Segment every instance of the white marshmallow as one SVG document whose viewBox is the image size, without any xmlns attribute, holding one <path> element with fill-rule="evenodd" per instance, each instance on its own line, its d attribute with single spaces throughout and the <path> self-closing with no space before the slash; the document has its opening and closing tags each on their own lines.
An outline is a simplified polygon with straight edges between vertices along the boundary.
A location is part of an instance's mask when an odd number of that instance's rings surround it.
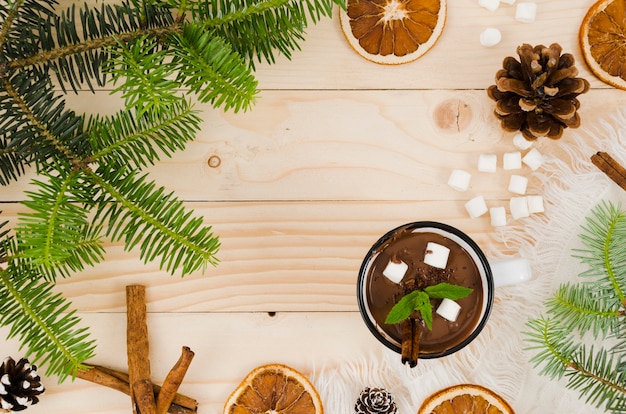
<svg viewBox="0 0 626 414">
<path fill-rule="evenodd" d="M 515 219 L 521 218 L 529 216 L 529 212 L 527 200 L 527 197 L 512 197 L 510 200 L 510 209 L 512 218 Z"/>
<path fill-rule="evenodd" d="M 511 5 L 514 4 L 516 0 L 500 0 L 502 4 L 503 3 Z"/>
<path fill-rule="evenodd" d="M 383 275 L 393 282 L 398 284 L 402 280 L 408 269 L 408 265 L 401 261 L 399 262 L 389 261 L 387 265 L 383 271 Z"/>
<path fill-rule="evenodd" d="M 465 203 L 465 208 L 471 218 L 476 218 L 485 214 L 488 210 L 485 200 L 483 196 L 477 196 Z"/>
<path fill-rule="evenodd" d="M 510 192 L 522 195 L 526 193 L 527 186 L 528 182 L 528 178 L 523 176 L 517 175 L 511 175 L 509 184 L 508 189 Z"/>
<path fill-rule="evenodd" d="M 442 245 L 432 242 L 428 242 L 424 256 L 423 262 L 431 266 L 442 269 L 446 269 L 450 249 Z"/>
<path fill-rule="evenodd" d="M 528 208 L 530 214 L 544 212 L 543 197 L 538 195 L 530 195 L 532 196 L 527 196 L 527 200 Z"/>
<path fill-rule="evenodd" d="M 517 133 L 514 137 L 513 139 L 513 143 L 517 148 L 521 150 L 525 150 L 529 148 L 533 145 L 533 141 L 527 140 L 521 133 Z"/>
<path fill-rule="evenodd" d="M 465 191 L 468 189 L 471 179 L 471 174 L 465 170 L 456 169 L 451 172 L 448 182 L 448 185 L 452 188 L 458 191 Z"/>
<path fill-rule="evenodd" d="M 487 47 L 491 47 L 497 45 L 502 40 L 502 36 L 500 31 L 496 28 L 486 28 L 480 35 L 479 39 L 481 45 Z"/>
<path fill-rule="evenodd" d="M 489 209 L 491 221 L 492 226 L 497 227 L 506 225 L 506 214 L 505 207 L 494 207 Z"/>
<path fill-rule="evenodd" d="M 531 23 L 535 22 L 537 9 L 537 4 L 533 2 L 519 2 L 516 8 L 515 19 L 521 22 L 526 23 Z"/>
<path fill-rule="evenodd" d="M 521 152 L 517 151 L 518 152 L 509 152 L 503 154 L 503 168 L 506 170 L 510 170 L 521 169 L 522 165 L 522 159 Z"/>
<path fill-rule="evenodd" d="M 448 298 L 444 298 L 436 310 L 436 313 L 446 319 L 452 322 L 455 322 L 457 318 L 460 311 L 461 307 L 458 303 Z"/>
<path fill-rule="evenodd" d="M 477 167 L 479 171 L 484 172 L 496 172 L 497 164 L 497 155 L 493 154 L 480 154 Z"/>
<path fill-rule="evenodd" d="M 533 148 L 522 158 L 522 162 L 530 167 L 533 171 L 538 169 L 542 165 L 544 161 L 543 155 L 535 148 Z"/>
<path fill-rule="evenodd" d="M 479 0 L 479 5 L 491 11 L 496 11 L 500 4 L 500 0 Z"/>
</svg>

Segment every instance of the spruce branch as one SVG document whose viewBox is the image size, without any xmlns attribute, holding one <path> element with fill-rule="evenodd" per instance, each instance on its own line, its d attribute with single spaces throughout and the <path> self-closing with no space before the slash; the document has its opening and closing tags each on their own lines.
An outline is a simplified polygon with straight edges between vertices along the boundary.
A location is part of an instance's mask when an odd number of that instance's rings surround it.
<svg viewBox="0 0 626 414">
<path fill-rule="evenodd" d="M 96 219 L 108 227 L 106 234 L 113 240 L 123 239 L 127 251 L 140 244 L 140 257 L 147 262 L 161 256 L 160 267 L 172 273 L 180 267 L 182 277 L 197 270 L 204 270 L 207 264 L 217 265 L 217 260 L 214 255 L 219 247 L 219 241 L 211 232 L 211 227 L 202 227 L 202 217 L 192 217 L 192 211 L 185 211 L 182 201 L 178 200 L 172 193 L 166 194 L 164 188 L 157 188 L 153 182 L 146 182 L 146 176 L 137 177 L 134 173 L 118 169 L 114 171 L 107 169 L 100 169 L 95 172 L 90 172 L 91 181 L 98 185 L 103 191 L 100 197 L 96 200 L 98 207 Z"/>
<path fill-rule="evenodd" d="M 200 127 L 201 120 L 191 104 L 183 100 L 170 106 L 167 111 L 162 110 L 157 113 L 145 113 L 141 116 L 135 116 L 131 112 L 123 110 L 112 116 L 91 118 L 88 123 L 87 129 L 89 133 L 92 150 L 91 161 L 112 166 L 129 166 L 139 169 L 153 164 L 160 159 L 162 154 L 168 157 L 178 150 L 182 150 L 187 142 L 193 140 Z"/>
<path fill-rule="evenodd" d="M 598 407 L 602 406 L 614 413 L 626 413 L 626 340 L 623 329 L 626 318 L 626 307 L 623 298 L 625 275 L 624 266 L 626 258 L 626 213 L 620 206 L 604 201 L 594 208 L 582 226 L 581 238 L 584 247 L 574 251 L 574 255 L 589 267 L 579 275 L 583 281 L 577 284 L 563 284 L 546 303 L 546 315 L 528 321 L 529 332 L 525 332 L 526 340 L 530 345 L 528 349 L 535 352 L 530 361 L 536 367 L 541 367 L 540 373 L 554 379 L 567 378 L 567 387 L 576 390 L 589 403 Z M 600 341 L 599 350 L 583 336 L 590 332 L 593 340 Z M 608 349 L 607 341 L 616 341 L 617 345 Z"/>
<path fill-rule="evenodd" d="M 100 226 L 91 222 L 88 216 L 90 211 L 89 204 L 80 203 L 76 200 L 89 200 L 95 196 L 93 189 L 85 179 L 83 171 L 75 170 L 64 176 L 60 177 L 47 174 L 45 182 L 34 180 L 33 184 L 37 187 L 37 191 L 30 191 L 26 193 L 30 198 L 22 203 L 30 210 L 22 215 L 16 231 L 21 244 L 20 257 L 27 260 L 29 266 L 35 269 L 49 281 L 54 281 L 57 274 L 66 277 L 73 273 L 84 269 L 85 265 L 92 266 L 102 261 L 104 254 L 100 232 Z"/>
<path fill-rule="evenodd" d="M 344 4 L 339 0 L 179 0 L 156 1 L 124 0 L 120 3 L 76 6 L 58 12 L 56 0 L 11 0 L 0 5 L 0 185 L 5 185 L 21 176 L 27 167 L 34 166 L 42 179 L 32 181 L 34 189 L 23 203 L 28 209 L 10 234 L 5 221 L 0 223 L 0 326 L 10 326 L 10 336 L 18 336 L 36 363 L 48 365 L 47 371 L 61 380 L 73 375 L 93 353 L 94 346 L 67 301 L 52 290 L 57 276 L 67 277 L 103 260 L 102 238 L 124 241 L 126 249 L 138 247 L 143 261 L 158 260 L 161 268 L 173 273 L 179 268 L 183 276 L 217 263 L 218 237 L 178 199 L 143 176 L 140 169 L 181 149 L 196 136 L 201 121 L 193 107 L 193 99 L 227 110 L 248 110 L 254 102 L 258 85 L 253 73 L 253 59 L 274 61 L 274 52 L 288 56 L 298 48 L 308 24 L 330 15 L 334 4 Z M 63 93 L 104 85 L 109 76 L 126 103 L 126 107 L 115 115 L 86 117 L 66 108 L 64 97 L 56 91 L 51 77 L 55 77 Z"/>
<path fill-rule="evenodd" d="M 74 310 L 69 310 L 71 304 L 58 293 L 54 293 L 52 283 L 38 280 L 37 275 L 32 273 L 29 267 L 18 260 L 11 260 L 6 268 L 0 266 L 0 305 L 3 310 L 0 314 L 0 326 L 11 325 L 8 338 L 17 337 L 26 349 L 26 356 L 42 364 L 46 364 L 46 373 L 58 376 L 60 382 L 80 369 L 86 369 L 82 362 L 94 356 L 95 342 L 88 340 L 87 328 L 77 327 L 81 321 Z M 16 249 L 16 241 L 4 241 L 5 248 Z"/>
</svg>

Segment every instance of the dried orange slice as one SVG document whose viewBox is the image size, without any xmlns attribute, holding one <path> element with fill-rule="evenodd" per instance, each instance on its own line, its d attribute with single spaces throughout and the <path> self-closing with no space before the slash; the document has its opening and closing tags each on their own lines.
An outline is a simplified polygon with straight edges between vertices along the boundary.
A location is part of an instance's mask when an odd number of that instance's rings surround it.
<svg viewBox="0 0 626 414">
<path fill-rule="evenodd" d="M 416 60 L 432 48 L 442 34 L 446 19 L 447 9 L 447 0 L 347 0 L 346 9 L 340 12 L 341 27 L 348 42 L 356 52 L 367 59 L 380 64 L 401 64 Z"/>
<path fill-rule="evenodd" d="M 249 373 L 225 403 L 224 414 L 323 414 L 323 407 L 318 393 L 310 381 L 301 373 L 290 367 L 279 364 L 268 364 L 256 368 Z"/>
<path fill-rule="evenodd" d="M 500 396 L 487 388 L 473 384 L 462 384 L 440 390 L 430 396 L 426 399 L 418 410 L 418 414 L 515 414 L 510 405 Z"/>
<path fill-rule="evenodd" d="M 600 0 L 589 9 L 582 22 L 579 32 L 579 41 L 583 57 L 592 72 L 602 81 L 612 86 L 622 89 L 626 89 L 626 44 L 623 40 L 626 36 L 626 0 Z"/>
</svg>

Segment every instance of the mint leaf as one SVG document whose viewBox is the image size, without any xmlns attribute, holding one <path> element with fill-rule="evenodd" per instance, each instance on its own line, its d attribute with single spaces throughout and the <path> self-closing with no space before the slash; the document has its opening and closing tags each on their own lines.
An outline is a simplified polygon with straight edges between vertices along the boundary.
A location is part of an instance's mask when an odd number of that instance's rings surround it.
<svg viewBox="0 0 626 414">
<path fill-rule="evenodd" d="M 429 300 L 417 309 L 420 313 L 422 318 L 426 325 L 429 330 L 432 330 L 433 315 L 432 311 L 433 309 L 432 305 Z"/>
<path fill-rule="evenodd" d="M 390 311 L 385 321 L 386 324 L 396 324 L 408 318 L 414 310 L 423 306 L 425 302 L 429 303 L 429 297 L 425 292 L 416 290 L 402 297 L 393 307 Z"/>
<path fill-rule="evenodd" d="M 455 300 L 463 298 L 467 296 L 473 292 L 473 289 L 447 283 L 439 283 L 439 284 L 431 286 L 426 287 L 424 290 L 430 298 L 439 299 L 448 298 L 446 299 Z"/>
</svg>

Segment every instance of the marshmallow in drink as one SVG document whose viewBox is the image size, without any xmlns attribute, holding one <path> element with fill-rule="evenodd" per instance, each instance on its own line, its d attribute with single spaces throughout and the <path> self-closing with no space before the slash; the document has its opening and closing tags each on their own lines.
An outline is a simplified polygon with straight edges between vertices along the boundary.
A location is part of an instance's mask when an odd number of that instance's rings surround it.
<svg viewBox="0 0 626 414">
<path fill-rule="evenodd" d="M 521 196 L 523 197 L 512 197 L 510 200 L 510 210 L 512 218 L 515 219 L 521 218 L 529 216 L 529 211 L 528 206 L 527 197 Z"/>
<path fill-rule="evenodd" d="M 530 214 L 544 212 L 543 197 L 539 195 L 530 195 L 532 196 L 527 196 L 527 198 L 528 210 Z"/>
<path fill-rule="evenodd" d="M 479 5 L 491 11 L 493 11 L 497 10 L 500 4 L 500 0 L 479 0 Z"/>
<path fill-rule="evenodd" d="M 528 178 L 523 176 L 517 175 L 511 175 L 509 184 L 508 189 L 510 192 L 522 195 L 525 194 L 528 182 Z"/>
<path fill-rule="evenodd" d="M 502 207 L 493 207 L 489 209 L 491 221 L 492 226 L 497 227 L 498 227 L 506 225 L 506 214 L 505 207 L 501 206 Z"/>
<path fill-rule="evenodd" d="M 502 36 L 500 31 L 496 28 L 486 28 L 480 35 L 479 40 L 481 45 L 487 47 L 491 47 L 497 45 L 502 40 Z"/>
<path fill-rule="evenodd" d="M 537 8 L 537 4 L 533 2 L 519 2 L 516 8 L 515 19 L 521 22 L 526 23 L 533 23 L 536 18 Z"/>
<path fill-rule="evenodd" d="M 395 283 L 400 283 L 406 273 L 408 269 L 408 265 L 402 261 L 398 262 L 394 262 L 393 260 L 389 261 L 382 273 L 386 277 L 390 280 Z"/>
<path fill-rule="evenodd" d="M 436 310 L 436 313 L 451 322 L 455 322 L 457 318 L 460 311 L 461 307 L 458 303 L 448 298 L 444 298 Z"/>
<path fill-rule="evenodd" d="M 423 261 L 424 263 L 437 268 L 444 269 L 446 268 L 450 251 L 450 249 L 444 246 L 437 243 L 432 242 L 428 242 L 427 244 L 425 253 Z"/>
<path fill-rule="evenodd" d="M 479 171 L 484 172 L 496 172 L 497 162 L 497 155 L 493 154 L 480 154 L 477 167 Z"/>
<path fill-rule="evenodd" d="M 542 165 L 544 161 L 543 156 L 536 148 L 532 148 L 522 159 L 522 162 L 530 167 L 533 171 L 538 169 Z"/>
<path fill-rule="evenodd" d="M 518 151 L 514 152 L 508 152 L 503 154 L 503 170 L 510 170 L 521 169 L 522 165 L 522 159 L 521 152 Z"/>
<path fill-rule="evenodd" d="M 458 191 L 466 191 L 469 186 L 471 178 L 471 174 L 466 171 L 458 169 L 454 169 L 451 173 L 448 181 L 448 185 L 452 188 Z"/>
<path fill-rule="evenodd" d="M 524 137 L 522 133 L 517 133 L 513 138 L 513 143 L 515 147 L 521 150 L 525 150 L 530 148 L 533 144 L 533 141 L 528 140 Z"/>
<path fill-rule="evenodd" d="M 485 200 L 483 196 L 477 196 L 465 203 L 465 208 L 471 218 L 476 218 L 485 214 L 488 210 Z"/>
</svg>

